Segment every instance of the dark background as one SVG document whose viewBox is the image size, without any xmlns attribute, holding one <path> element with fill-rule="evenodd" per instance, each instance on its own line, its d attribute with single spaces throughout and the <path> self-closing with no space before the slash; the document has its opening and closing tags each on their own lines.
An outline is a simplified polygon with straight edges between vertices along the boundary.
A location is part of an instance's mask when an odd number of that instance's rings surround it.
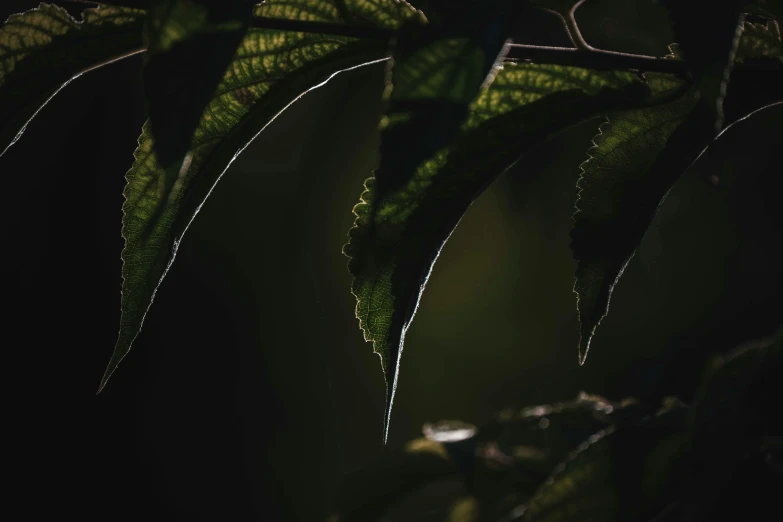
<svg viewBox="0 0 783 522">
<path fill-rule="evenodd" d="M 343 475 L 380 454 L 384 387 L 379 361 L 359 332 L 342 248 L 362 183 L 376 164 L 383 66 L 345 73 L 303 99 L 275 121 L 231 167 L 188 232 L 131 353 L 99 397 L 95 391 L 114 344 L 119 318 L 122 187 L 145 113 L 137 56 L 84 75 L 61 92 L 33 121 L 20 141 L 1 159 L 5 276 L 11 284 L 3 320 L 4 475 L 23 496 L 24 521 L 55 515 L 82 520 L 319 520 Z M 578 169 L 599 121 L 575 127 L 525 158 L 473 205 L 441 254 L 408 337 L 390 435 L 391 447 L 418 435 L 423 422 L 447 418 L 484 422 L 501 409 L 572 398 L 580 389 L 617 399 L 633 395 L 654 405 L 663 395 L 678 394 L 687 400 L 708 357 L 773 330 L 783 316 L 781 300 L 781 129 L 751 129 L 708 154 L 675 186 L 613 296 L 611 313 L 598 330 L 587 365 L 577 366 L 578 327 L 568 240 Z M 585 37 L 598 46 L 661 55 L 670 39 L 663 13 L 648 2 L 596 2 L 583 7 Z M 779 87 L 747 79 L 732 86 L 738 99 L 747 92 L 780 93 Z M 556 41 L 557 26 L 538 25 L 530 42 Z M 36 5 L 15 0 L 0 7 L 2 16 Z M 777 142 L 761 139 L 777 130 Z"/>
</svg>

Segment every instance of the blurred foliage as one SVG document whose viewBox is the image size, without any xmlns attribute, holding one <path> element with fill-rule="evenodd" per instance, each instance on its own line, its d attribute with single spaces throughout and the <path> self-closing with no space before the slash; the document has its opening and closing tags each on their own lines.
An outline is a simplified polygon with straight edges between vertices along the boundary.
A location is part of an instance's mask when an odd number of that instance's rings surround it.
<svg viewBox="0 0 783 522">
<path fill-rule="evenodd" d="M 755 342 L 712 362 L 691 407 L 670 396 L 654 413 L 633 400 L 612 403 L 601 397 L 581 394 L 575 401 L 503 412 L 496 421 L 478 430 L 453 421 L 423 428 L 427 438 L 415 439 L 347 482 L 337 501 L 332 521 L 372 520 L 517 521 L 555 521 L 730 520 L 720 514 L 743 502 L 731 496 L 731 480 L 737 469 L 749 461 L 778 461 L 780 448 L 772 449 L 766 441 L 779 440 L 782 433 L 779 419 L 774 419 L 781 391 L 778 377 L 783 369 L 783 330 L 773 337 Z M 445 489 L 424 495 L 440 505 L 440 509 L 405 497 L 415 497 L 432 484 L 444 483 L 448 477 L 458 477 Z M 783 511 L 762 514 L 759 520 L 774 521 Z"/>
</svg>

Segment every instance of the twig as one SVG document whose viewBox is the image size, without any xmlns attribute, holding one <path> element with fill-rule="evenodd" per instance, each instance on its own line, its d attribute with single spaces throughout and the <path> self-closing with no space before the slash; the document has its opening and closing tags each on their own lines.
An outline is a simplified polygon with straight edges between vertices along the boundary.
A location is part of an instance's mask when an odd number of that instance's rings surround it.
<svg viewBox="0 0 783 522">
<path fill-rule="evenodd" d="M 541 46 L 522 44 L 509 44 L 505 62 L 529 62 L 562 65 L 602 70 L 625 69 L 676 74 L 689 79 L 689 71 L 685 62 L 678 60 L 658 58 L 650 56 L 624 53 L 602 50 L 590 47 L 586 49 Z M 250 23 L 251 28 L 335 35 L 379 41 L 389 41 L 394 33 L 392 30 L 379 28 L 331 23 L 259 17 L 254 17 Z M 737 64 L 734 69 L 760 71 L 781 69 L 781 63 L 769 61 Z M 143 48 L 129 54 L 143 52 Z"/>
<path fill-rule="evenodd" d="M 651 56 L 631 54 L 595 49 L 589 50 L 561 47 L 552 47 L 518 44 L 511 44 L 505 59 L 513 62 L 524 61 L 580 67 L 603 70 L 616 69 L 627 69 L 677 74 L 686 77 L 690 74 L 684 61 L 677 60 L 657 58 Z"/>
</svg>

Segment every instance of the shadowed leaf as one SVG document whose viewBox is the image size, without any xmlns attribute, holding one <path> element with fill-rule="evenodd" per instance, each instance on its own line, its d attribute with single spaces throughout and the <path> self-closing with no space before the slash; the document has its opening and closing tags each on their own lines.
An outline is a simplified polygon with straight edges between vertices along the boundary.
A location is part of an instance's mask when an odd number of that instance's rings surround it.
<svg viewBox="0 0 783 522">
<path fill-rule="evenodd" d="M 476 97 L 483 83 L 492 81 L 490 74 L 508 35 L 505 20 L 510 11 L 509 2 L 505 0 L 494 0 L 478 9 L 462 10 L 461 14 L 446 27 L 434 28 L 417 24 L 406 27 L 395 38 L 385 96 L 389 103 L 381 125 L 380 165 L 375 175 L 379 195 L 398 189 L 410 180 L 417 166 L 453 140 L 466 116 L 470 102 Z"/>
<path fill-rule="evenodd" d="M 246 35 L 199 123 L 182 169 L 177 172 L 169 194 L 164 192 L 166 172 L 153 153 L 153 141 L 148 122 L 144 127 L 135 155 L 135 162 L 126 177 L 123 229 L 125 244 L 122 256 L 123 264 L 122 316 L 117 344 L 101 384 L 101 388 L 130 348 L 141 327 L 156 290 L 175 256 L 178 245 L 193 218 L 228 165 L 281 111 L 309 90 L 321 85 L 337 72 L 381 60 L 386 49 L 383 43 L 353 41 L 346 37 L 252 29 Z M 267 1 L 255 11 L 258 16 L 329 22 L 340 22 L 337 10 L 328 2 L 313 4 L 305 0 Z M 375 12 L 384 23 L 401 12 L 396 2 L 379 1 L 365 3 L 356 11 L 369 19 Z M 401 11 L 409 16 L 412 10 Z"/>
<path fill-rule="evenodd" d="M 582 174 L 578 183 L 578 195 L 571 248 L 578 265 L 574 289 L 581 321 L 580 362 L 584 362 L 596 327 L 607 313 L 612 292 L 669 189 L 711 141 L 711 132 L 705 129 L 704 106 L 697 101 L 692 89 L 686 96 L 664 105 L 630 111 L 611 117 L 609 121 L 601 126 L 588 153 L 590 157 L 582 166 Z M 650 74 L 650 82 L 654 90 L 664 94 L 679 88 L 664 77 Z"/>
<path fill-rule="evenodd" d="M 357 299 L 356 313 L 366 340 L 374 342 L 374 351 L 379 354 L 387 384 L 386 434 L 397 381 L 404 337 L 417 308 L 420 296 L 438 253 L 472 201 L 525 152 L 566 126 L 617 108 L 633 106 L 648 92 L 630 73 L 599 72 L 563 66 L 526 64 L 522 65 L 506 65 L 498 74 L 493 84 L 476 99 L 456 140 L 419 164 L 408 182 L 381 196 L 377 192 L 378 185 L 375 177 L 368 179 L 360 203 L 353 209 L 357 217 L 344 252 L 350 257 L 349 268 L 354 277 L 352 290 Z"/>
<path fill-rule="evenodd" d="M 607 428 L 632 424 L 639 421 L 644 414 L 639 404 L 634 401 L 610 402 L 602 397 L 581 393 L 575 401 L 530 407 L 517 412 L 510 410 L 502 412 L 495 423 L 482 427 L 478 434 L 479 441 L 476 466 L 473 478 L 473 492 L 479 499 L 485 520 L 503 520 L 505 515 L 521 509 L 550 475 L 553 469 L 591 436 Z"/>
<path fill-rule="evenodd" d="M 144 86 L 149 108 L 150 129 L 155 142 L 154 148 L 160 163 L 168 170 L 166 193 L 174 181 L 204 110 L 222 79 L 246 30 L 253 11 L 254 0 L 164 0 L 151 3 L 145 33 L 149 52 L 145 53 Z"/>
<path fill-rule="evenodd" d="M 118 7 L 103 7 L 85 10 L 80 21 L 75 20 L 65 10 L 53 5 L 41 3 L 38 8 L 20 14 L 12 15 L 0 29 L 0 121 L 2 125 L 0 132 L 0 157 L 18 139 L 31 119 L 64 86 L 84 72 L 108 62 L 142 51 L 142 28 L 145 12 Z"/>
<path fill-rule="evenodd" d="M 552 475 L 533 497 L 520 520 L 524 522 L 624 522 L 634 520 L 650 520 L 667 508 L 666 498 L 672 489 L 672 472 L 687 443 L 687 409 L 677 407 L 638 424 L 617 429 L 610 427 L 589 437 L 572 456 L 555 469 Z"/>
<path fill-rule="evenodd" d="M 756 0 L 749 2 L 745 5 L 744 9 L 751 13 L 760 15 L 775 19 L 779 23 L 783 23 L 783 3 L 779 0 Z"/>
<path fill-rule="evenodd" d="M 660 202 L 671 185 L 695 157 L 687 158 L 678 156 L 683 151 L 679 141 L 674 141 L 671 149 L 667 149 L 667 143 L 695 106 L 695 96 L 690 93 L 671 102 L 658 106 L 641 108 L 613 115 L 601 126 L 588 153 L 589 159 L 581 165 L 582 173 L 577 184 L 578 194 L 571 248 L 578 263 L 574 288 L 581 325 L 579 352 L 580 365 L 584 363 L 595 329 L 606 314 L 614 286 L 633 255 Z M 683 88 L 678 81 L 659 75 L 650 75 L 650 84 L 656 95 L 665 96 Z"/>
</svg>

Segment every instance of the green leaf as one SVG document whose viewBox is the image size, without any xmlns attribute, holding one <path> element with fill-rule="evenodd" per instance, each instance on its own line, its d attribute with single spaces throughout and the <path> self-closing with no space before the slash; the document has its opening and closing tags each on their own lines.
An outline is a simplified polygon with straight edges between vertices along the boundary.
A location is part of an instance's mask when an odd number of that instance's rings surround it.
<svg viewBox="0 0 783 522">
<path fill-rule="evenodd" d="M 126 176 L 123 228 L 125 247 L 122 254 L 123 266 L 122 316 L 117 344 L 101 384 L 101 388 L 129 350 L 142 325 L 144 317 L 190 223 L 222 174 L 231 162 L 278 114 L 308 91 L 321 85 L 338 72 L 382 60 L 386 49 L 383 43 L 353 41 L 345 37 L 251 29 L 244 39 L 198 126 L 185 161 L 169 193 L 165 193 L 166 171 L 153 153 L 153 141 L 148 122 L 140 138 L 133 166 Z M 328 2 L 314 4 L 306 0 L 272 0 L 258 7 L 255 13 L 260 16 L 339 23 L 338 11 Z M 400 12 L 396 3 L 377 1 L 365 3 L 359 13 L 368 19 L 376 13 L 383 24 Z"/>
<path fill-rule="evenodd" d="M 354 277 L 352 290 L 357 299 L 356 313 L 366 340 L 374 342 L 374 351 L 379 354 L 387 384 L 387 403 L 384 432 L 388 434 L 388 424 L 399 372 L 399 363 L 405 334 L 415 313 L 425 283 L 441 248 L 473 200 L 525 152 L 564 127 L 617 108 L 632 106 L 648 93 L 631 73 L 601 72 L 555 65 L 512 65 L 506 64 L 489 88 L 476 99 L 457 139 L 417 166 L 414 176 L 405 184 L 379 197 L 375 177 L 368 179 L 360 202 L 354 209 L 356 220 L 344 252 L 350 258 L 349 269 Z"/>
<path fill-rule="evenodd" d="M 674 408 L 636 425 L 616 429 L 610 427 L 589 437 L 572 456 L 560 465 L 530 501 L 521 520 L 527 522 L 624 522 L 634 520 L 651 520 L 668 507 L 666 500 L 672 491 L 675 466 L 687 445 L 686 412 L 685 408 Z"/>
<path fill-rule="evenodd" d="M 166 193 L 174 182 L 202 115 L 224 75 L 246 30 L 253 12 L 254 0 L 162 0 L 151 4 L 145 32 L 148 48 L 145 58 L 144 73 L 144 86 L 148 103 L 150 127 L 158 160 L 168 171 Z"/>
<path fill-rule="evenodd" d="M 750 60 L 766 59 L 779 61 L 783 61 L 783 45 L 781 41 L 780 29 L 778 23 L 774 21 L 769 21 L 765 24 L 749 23 L 747 22 L 743 23 L 743 32 L 737 50 L 735 61 L 741 63 Z"/>
<path fill-rule="evenodd" d="M 578 194 L 571 248 L 578 263 L 574 287 L 581 324 L 579 352 L 580 363 L 584 363 L 596 328 L 607 313 L 612 292 L 669 190 L 679 177 L 711 142 L 710 135 L 704 133 L 702 106 L 698 104 L 694 91 L 665 105 L 629 111 L 615 116 L 600 127 L 592 148 L 588 151 L 589 159 L 581 165 L 582 173 L 577 185 Z M 665 77 L 651 76 L 651 85 L 662 94 L 676 89 Z"/>
<path fill-rule="evenodd" d="M 696 105 L 696 95 L 692 92 L 667 104 L 633 110 L 611 116 L 600 128 L 588 153 L 589 159 L 581 165 L 582 173 L 577 184 L 578 193 L 571 247 L 578 264 L 574 288 L 581 325 L 579 363 L 584 364 L 595 329 L 607 312 L 612 292 L 669 188 L 695 157 L 680 140 L 671 138 Z M 650 84 L 657 95 L 665 96 L 681 89 L 680 83 L 659 75 L 650 75 Z"/>
<path fill-rule="evenodd" d="M 142 28 L 144 17 L 143 11 L 114 7 L 102 7 L 84 10 L 81 21 L 76 20 L 60 7 L 43 3 L 37 8 L 20 14 L 12 15 L 0 29 L 0 121 L 2 125 L 0 132 L 0 157 L 19 138 L 32 118 L 58 91 L 79 75 L 94 68 L 142 51 Z"/>
<path fill-rule="evenodd" d="M 393 63 L 385 95 L 389 105 L 381 125 L 380 166 L 375 174 L 379 197 L 406 184 L 414 174 L 416 167 L 436 152 L 452 142 L 467 114 L 468 108 L 483 84 L 492 80 L 491 71 L 496 64 L 508 34 L 505 21 L 510 12 L 510 2 L 506 0 L 494 0 L 478 9 L 462 10 L 461 14 L 445 27 L 414 25 L 404 28 L 396 37 L 392 51 Z"/>
</svg>

